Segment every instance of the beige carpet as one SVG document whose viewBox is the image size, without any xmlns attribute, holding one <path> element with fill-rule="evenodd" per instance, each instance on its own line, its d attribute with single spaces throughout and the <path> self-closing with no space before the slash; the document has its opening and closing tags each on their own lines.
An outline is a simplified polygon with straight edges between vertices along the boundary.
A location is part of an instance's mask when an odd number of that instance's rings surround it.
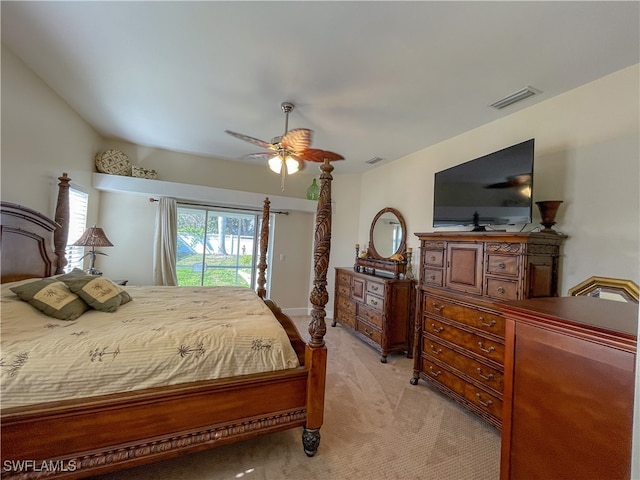
<svg viewBox="0 0 640 480">
<path fill-rule="evenodd" d="M 390 355 L 387 364 L 380 363 L 378 353 L 341 327 L 328 327 L 326 338 L 328 349 L 328 371 L 324 422 L 319 450 L 315 457 L 309 458 L 303 452 L 301 441 L 301 428 L 273 434 L 117 473 L 95 477 L 101 480 L 146 479 L 160 480 L 169 479 L 181 480 L 256 479 L 290 480 L 307 479 L 338 480 L 346 479 L 495 480 L 499 478 L 500 435 L 495 429 L 430 388 L 422 380 L 415 387 L 409 383 L 414 362 L 401 355 Z M 306 327 L 309 317 L 295 317 L 295 321 L 304 337 L 308 336 Z"/>
</svg>

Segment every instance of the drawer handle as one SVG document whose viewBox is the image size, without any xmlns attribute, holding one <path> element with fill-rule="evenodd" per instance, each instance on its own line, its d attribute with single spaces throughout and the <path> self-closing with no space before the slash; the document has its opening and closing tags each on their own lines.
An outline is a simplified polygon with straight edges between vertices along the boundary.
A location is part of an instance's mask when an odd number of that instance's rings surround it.
<svg viewBox="0 0 640 480">
<path fill-rule="evenodd" d="M 482 370 L 479 366 L 477 369 L 478 374 L 481 378 L 485 380 L 490 381 L 492 380 L 494 376 L 493 374 L 483 375 Z"/>
<path fill-rule="evenodd" d="M 434 302 L 432 302 L 432 306 L 434 310 L 440 313 L 441 313 L 444 308 L 444 305 L 439 305 Z M 434 277 L 435 279 L 435 276 Z"/>
<path fill-rule="evenodd" d="M 484 342 L 478 342 L 478 344 L 480 348 L 480 350 L 488 354 L 493 352 L 496 349 L 492 346 L 488 346 L 490 347 L 487 349 L 484 348 L 483 343 Z"/>
<path fill-rule="evenodd" d="M 378 301 L 374 299 L 370 299 L 369 301 L 371 305 L 377 306 L 378 305 Z"/>
<path fill-rule="evenodd" d="M 365 333 L 370 336 L 373 336 L 374 332 L 373 332 L 369 330 L 365 327 L 364 330 Z"/>
<path fill-rule="evenodd" d="M 435 281 L 436 277 L 434 274 L 431 275 L 427 278 L 432 281 Z"/>
<path fill-rule="evenodd" d="M 498 265 L 497 265 L 499 269 L 505 269 L 506 267 L 505 263 L 503 262 L 499 262 Z"/>
<path fill-rule="evenodd" d="M 376 285 L 371 285 L 371 290 L 376 291 L 380 290 L 378 289 L 380 288 Z"/>
<path fill-rule="evenodd" d="M 435 371 L 433 368 L 433 366 L 429 366 L 429 372 L 432 376 L 437 377 L 443 373 L 439 370 Z"/>
<path fill-rule="evenodd" d="M 486 407 L 490 407 L 493 403 L 492 400 L 488 400 L 485 402 L 483 401 L 481 396 L 480 393 L 476 393 L 476 396 L 480 404 Z"/>
<path fill-rule="evenodd" d="M 442 349 L 438 348 L 437 350 L 433 344 L 430 344 L 431 351 L 436 355 L 440 355 L 442 353 Z"/>
<path fill-rule="evenodd" d="M 479 318 L 479 322 L 480 320 L 482 326 L 489 327 L 489 328 L 494 326 L 496 323 L 496 321 L 492 319 L 489 323 L 485 322 L 483 316 L 480 316 Z"/>
<path fill-rule="evenodd" d="M 431 256 L 430 259 L 431 262 L 435 262 L 436 258 L 435 256 Z"/>
<path fill-rule="evenodd" d="M 432 330 L 436 333 L 442 333 L 440 332 L 444 331 L 444 327 L 438 327 L 434 324 L 431 324 L 431 326 Z"/>
<path fill-rule="evenodd" d="M 503 294 L 505 291 L 505 289 L 501 286 L 500 285 L 497 289 L 498 293 Z"/>
</svg>

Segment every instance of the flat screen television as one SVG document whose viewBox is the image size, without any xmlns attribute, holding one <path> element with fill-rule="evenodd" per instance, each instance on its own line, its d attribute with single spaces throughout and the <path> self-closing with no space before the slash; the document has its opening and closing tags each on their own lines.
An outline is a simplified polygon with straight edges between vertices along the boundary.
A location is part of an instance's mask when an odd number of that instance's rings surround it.
<svg viewBox="0 0 640 480">
<path fill-rule="evenodd" d="M 532 223 L 532 198 L 534 155 L 534 138 L 503 149 L 436 173 L 434 185 L 434 204 L 433 227 L 460 226 L 473 226 L 476 231 L 486 230 L 486 226 Z"/>
</svg>

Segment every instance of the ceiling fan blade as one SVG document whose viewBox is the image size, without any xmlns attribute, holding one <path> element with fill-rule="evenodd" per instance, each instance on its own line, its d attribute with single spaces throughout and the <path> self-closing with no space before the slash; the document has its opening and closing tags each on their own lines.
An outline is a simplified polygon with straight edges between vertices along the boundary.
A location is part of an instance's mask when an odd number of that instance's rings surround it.
<svg viewBox="0 0 640 480">
<path fill-rule="evenodd" d="M 280 142 L 285 149 L 295 152 L 301 152 L 307 149 L 311 144 L 313 134 L 312 130 L 301 128 L 293 129 L 289 131 L 281 138 Z"/>
<path fill-rule="evenodd" d="M 256 138 L 252 137 L 239 133 L 227 130 L 225 132 L 235 137 L 253 144 L 258 146 L 272 150 L 277 150 L 276 146 L 272 144 Z"/>
<path fill-rule="evenodd" d="M 275 153 L 269 152 L 260 152 L 258 153 L 254 153 L 246 155 L 245 158 L 248 158 L 253 160 L 264 161 L 268 161 L 276 155 Z"/>
<path fill-rule="evenodd" d="M 340 155 L 336 153 L 328 151 L 317 149 L 307 149 L 295 155 L 297 159 L 319 163 L 323 163 L 326 158 L 330 161 L 342 160 L 345 158 Z"/>
</svg>

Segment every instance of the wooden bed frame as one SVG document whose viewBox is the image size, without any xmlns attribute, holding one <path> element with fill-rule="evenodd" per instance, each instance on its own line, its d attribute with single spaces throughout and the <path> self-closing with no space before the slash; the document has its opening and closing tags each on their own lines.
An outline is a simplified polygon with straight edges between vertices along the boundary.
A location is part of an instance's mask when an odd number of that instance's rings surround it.
<svg viewBox="0 0 640 480">
<path fill-rule="evenodd" d="M 324 338 L 326 331 L 325 308 L 328 298 L 326 279 L 329 261 L 331 230 L 331 184 L 333 167 L 327 159 L 321 166 L 321 189 L 317 207 L 314 246 L 314 286 L 310 296 L 312 309 L 308 344 L 302 340 L 293 322 L 271 300 L 265 299 L 266 240 L 268 236 L 268 221 L 262 221 L 260 274 L 258 278 L 258 292 L 287 331 L 300 361 L 300 367 L 283 371 L 177 385 L 101 396 L 2 409 L 0 413 L 2 438 L 0 473 L 3 478 L 80 478 L 114 471 L 242 440 L 262 434 L 301 426 L 304 452 L 312 457 L 318 449 L 323 418 L 327 353 Z M 28 208 L 3 202 L 0 235 L 2 283 L 36 276 L 43 277 L 62 272 L 67 233 L 69 178 L 64 174 L 60 178 L 56 222 Z M 263 218 L 269 219 L 269 204 L 267 199 Z"/>
</svg>

